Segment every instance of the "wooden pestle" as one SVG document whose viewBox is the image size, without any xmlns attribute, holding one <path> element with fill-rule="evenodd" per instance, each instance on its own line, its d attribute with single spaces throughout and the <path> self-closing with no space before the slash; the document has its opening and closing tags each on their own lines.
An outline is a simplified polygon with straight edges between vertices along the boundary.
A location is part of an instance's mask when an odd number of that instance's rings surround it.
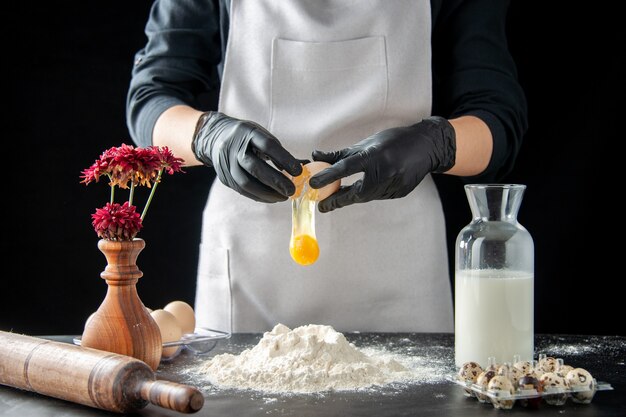
<svg viewBox="0 0 626 417">
<path fill-rule="evenodd" d="M 181 384 L 155 379 L 155 374 L 147 364 L 137 359 L 122 355 L 29 336 L 0 331 L 0 384 L 6 385 L 89 406 L 115 412 L 124 413 L 135 411 L 144 407 L 149 403 L 184 413 L 192 413 L 201 409 L 204 403 L 204 397 L 197 389 Z"/>
</svg>

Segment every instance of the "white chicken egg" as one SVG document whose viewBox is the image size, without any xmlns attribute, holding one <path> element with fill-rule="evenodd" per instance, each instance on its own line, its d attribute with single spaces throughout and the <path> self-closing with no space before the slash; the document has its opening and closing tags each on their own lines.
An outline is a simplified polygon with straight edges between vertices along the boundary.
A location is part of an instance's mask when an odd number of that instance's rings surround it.
<svg viewBox="0 0 626 417">
<path fill-rule="evenodd" d="M 195 319 L 195 314 L 193 308 L 187 303 L 183 301 L 177 300 L 178 301 L 173 301 L 168 304 L 162 309 L 172 314 L 178 321 L 181 328 L 183 334 L 194 333 L 196 320 Z"/>
<path fill-rule="evenodd" d="M 173 314 L 162 309 L 153 310 L 150 314 L 157 324 L 160 330 L 163 343 L 179 341 L 183 333 L 178 321 Z M 166 358 L 174 356 L 177 352 L 180 346 L 170 346 L 172 347 L 163 348 L 162 356 Z"/>
</svg>

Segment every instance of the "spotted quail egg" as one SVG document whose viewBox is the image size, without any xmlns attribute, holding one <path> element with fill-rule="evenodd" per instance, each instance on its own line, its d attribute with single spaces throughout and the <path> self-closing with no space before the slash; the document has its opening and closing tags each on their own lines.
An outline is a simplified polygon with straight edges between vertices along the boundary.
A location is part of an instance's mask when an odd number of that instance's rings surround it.
<svg viewBox="0 0 626 417">
<path fill-rule="evenodd" d="M 591 374 L 586 370 L 582 368 L 575 368 L 567 373 L 565 378 L 572 391 L 572 400 L 577 403 L 587 404 L 591 402 L 596 390 L 596 383 Z"/>
<path fill-rule="evenodd" d="M 530 361 L 519 361 L 515 363 L 514 363 L 513 367 L 521 371 L 523 376 L 524 375 L 532 375 L 536 377 L 534 374 L 534 366 L 532 362 Z"/>
<path fill-rule="evenodd" d="M 569 372 L 570 371 L 574 369 L 575 368 L 569 365 L 561 365 L 556 371 L 556 373 L 563 377 L 567 377 L 566 376 Z"/>
<path fill-rule="evenodd" d="M 514 388 L 511 382 L 507 377 L 500 375 L 496 375 L 488 382 L 488 391 L 495 396 L 491 398 L 491 402 L 496 409 L 511 409 L 515 403 L 515 399 L 509 397 L 514 395 Z"/>
<path fill-rule="evenodd" d="M 551 405 L 564 405 L 568 397 L 567 390 L 568 386 L 566 380 L 555 372 L 545 372 L 539 379 L 539 380 L 543 386 L 544 394 L 545 392 L 544 398 L 546 402 Z M 552 392 L 555 394 L 548 394 Z"/>
<path fill-rule="evenodd" d="M 538 396 L 529 398 L 525 398 L 520 400 L 520 404 L 525 407 L 532 408 L 538 408 L 541 402 L 541 398 L 539 395 L 543 390 L 542 384 L 540 382 L 537 378 L 530 374 L 528 374 L 520 378 L 517 384 L 517 389 L 522 393 L 535 390 Z"/>
<path fill-rule="evenodd" d="M 497 375 L 502 375 L 507 376 L 513 385 L 516 386 L 519 379 L 524 375 L 521 370 L 513 366 L 502 365 L 498 368 Z"/>
<path fill-rule="evenodd" d="M 539 370 L 543 373 L 549 373 L 554 372 L 557 368 L 557 359 L 553 357 L 545 357 L 539 361 L 538 366 Z"/>
<path fill-rule="evenodd" d="M 474 362 L 465 362 L 459 370 L 457 376 L 458 380 L 470 385 L 476 382 L 479 374 L 483 371 L 481 367 L 478 363 Z M 468 388 L 466 388 L 465 391 L 467 395 L 472 396 L 473 392 Z"/>
<path fill-rule="evenodd" d="M 493 370 L 486 370 L 481 372 L 478 377 L 476 383 L 481 389 L 483 391 L 487 391 L 489 382 L 497 373 Z M 489 397 L 485 395 L 480 393 L 476 393 L 476 396 L 480 402 L 489 402 Z"/>
</svg>

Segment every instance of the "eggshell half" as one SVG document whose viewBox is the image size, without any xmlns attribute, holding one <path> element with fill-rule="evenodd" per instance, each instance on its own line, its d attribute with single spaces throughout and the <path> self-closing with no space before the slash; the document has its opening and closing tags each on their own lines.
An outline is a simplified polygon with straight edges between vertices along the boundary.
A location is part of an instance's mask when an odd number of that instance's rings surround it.
<svg viewBox="0 0 626 417">
<path fill-rule="evenodd" d="M 297 198 L 301 195 L 305 182 L 307 185 L 310 178 L 319 172 L 331 166 L 331 164 L 320 161 L 314 161 L 303 165 L 303 170 L 302 174 L 296 177 L 293 177 L 287 174 L 290 178 L 296 187 L 296 191 L 291 198 Z M 309 188 L 308 194 L 309 198 L 319 201 L 328 197 L 340 189 L 341 180 L 337 180 L 332 183 L 325 186 L 319 189 L 315 189 Z"/>
</svg>

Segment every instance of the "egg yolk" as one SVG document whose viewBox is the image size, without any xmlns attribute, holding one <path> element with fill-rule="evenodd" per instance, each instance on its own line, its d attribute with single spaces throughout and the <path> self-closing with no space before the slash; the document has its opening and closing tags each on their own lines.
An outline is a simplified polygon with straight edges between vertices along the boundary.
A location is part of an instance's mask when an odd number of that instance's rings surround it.
<svg viewBox="0 0 626 417">
<path fill-rule="evenodd" d="M 319 255 L 319 248 L 316 238 L 306 234 L 302 234 L 292 237 L 289 248 L 292 259 L 297 263 L 304 266 L 313 264 L 317 259 Z"/>
</svg>

